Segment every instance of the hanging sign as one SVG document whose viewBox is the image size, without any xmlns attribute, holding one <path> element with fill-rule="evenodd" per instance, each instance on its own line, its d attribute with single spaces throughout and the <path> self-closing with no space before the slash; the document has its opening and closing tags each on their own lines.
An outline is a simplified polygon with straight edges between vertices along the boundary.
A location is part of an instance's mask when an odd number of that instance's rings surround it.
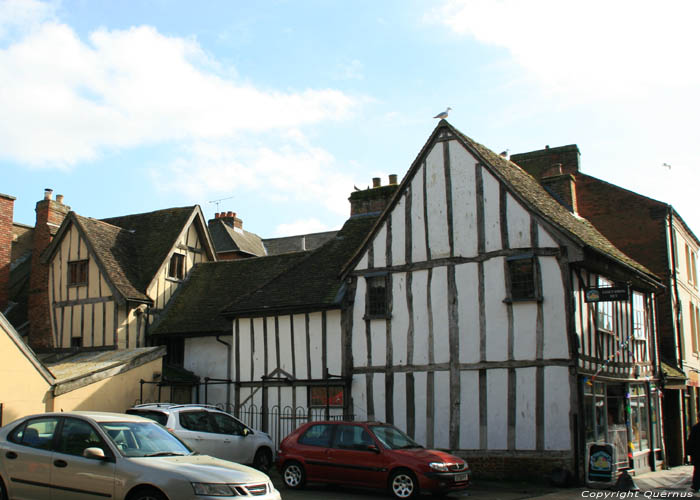
<svg viewBox="0 0 700 500">
<path fill-rule="evenodd" d="M 587 462 L 587 468 L 586 479 L 588 483 L 610 483 L 614 481 L 616 476 L 616 470 L 614 458 L 614 445 L 609 443 L 592 443 L 588 445 Z"/>
<path fill-rule="evenodd" d="M 629 288 L 626 286 L 614 286 L 612 287 L 586 288 L 585 292 L 585 302 L 589 303 L 592 302 L 617 301 L 625 301 L 629 300 Z"/>
</svg>

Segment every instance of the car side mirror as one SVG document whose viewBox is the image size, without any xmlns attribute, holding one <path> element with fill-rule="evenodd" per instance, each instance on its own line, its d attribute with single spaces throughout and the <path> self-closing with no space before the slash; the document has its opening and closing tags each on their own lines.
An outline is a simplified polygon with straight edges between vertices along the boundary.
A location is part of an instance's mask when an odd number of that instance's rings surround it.
<svg viewBox="0 0 700 500">
<path fill-rule="evenodd" d="M 368 445 L 366 449 L 369 451 L 379 454 L 380 452 L 379 448 L 375 445 Z"/>
<path fill-rule="evenodd" d="M 85 448 L 82 455 L 86 458 L 97 459 L 102 460 L 106 459 L 105 453 L 101 448 L 95 447 Z"/>
<path fill-rule="evenodd" d="M 248 428 L 244 428 L 242 432 L 243 437 L 246 437 L 251 433 L 249 429 Z"/>
</svg>

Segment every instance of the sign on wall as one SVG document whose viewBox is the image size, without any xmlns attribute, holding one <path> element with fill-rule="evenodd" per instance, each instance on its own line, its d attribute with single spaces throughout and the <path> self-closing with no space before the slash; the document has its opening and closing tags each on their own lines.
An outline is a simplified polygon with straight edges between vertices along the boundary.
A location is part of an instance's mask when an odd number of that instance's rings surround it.
<svg viewBox="0 0 700 500">
<path fill-rule="evenodd" d="M 613 444 L 607 443 L 592 443 L 588 445 L 586 479 L 587 483 L 610 483 L 615 480 L 616 470 L 614 453 L 615 449 Z"/>
<path fill-rule="evenodd" d="M 612 287 L 607 287 L 587 288 L 585 291 L 585 302 L 589 303 L 592 302 L 617 301 L 625 301 L 629 300 L 629 286 L 614 286 Z"/>
</svg>

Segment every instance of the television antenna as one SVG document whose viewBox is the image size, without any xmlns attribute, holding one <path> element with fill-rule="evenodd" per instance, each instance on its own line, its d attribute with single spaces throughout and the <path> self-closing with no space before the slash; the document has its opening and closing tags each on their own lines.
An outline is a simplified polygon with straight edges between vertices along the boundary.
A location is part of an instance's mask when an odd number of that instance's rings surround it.
<svg viewBox="0 0 700 500">
<path fill-rule="evenodd" d="M 221 202 L 224 201 L 234 198 L 234 196 L 230 196 L 225 198 L 209 201 L 208 203 L 215 203 L 216 205 L 216 212 L 220 212 L 219 207 Z"/>
</svg>

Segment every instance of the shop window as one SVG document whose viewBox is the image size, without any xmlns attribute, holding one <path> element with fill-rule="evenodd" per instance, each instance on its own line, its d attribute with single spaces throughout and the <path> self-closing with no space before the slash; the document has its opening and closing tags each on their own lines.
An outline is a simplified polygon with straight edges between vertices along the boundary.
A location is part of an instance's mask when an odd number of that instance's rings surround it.
<svg viewBox="0 0 700 500">
<path fill-rule="evenodd" d="M 83 285 L 87 284 L 88 278 L 88 260 L 82 260 L 78 261 L 68 262 L 68 286 L 76 286 Z"/>
<path fill-rule="evenodd" d="M 540 300 L 537 276 L 537 260 L 532 256 L 516 256 L 507 259 L 508 271 L 508 287 L 509 299 L 514 301 Z"/>
<path fill-rule="evenodd" d="M 644 298 L 643 294 L 637 292 L 633 292 L 633 302 L 632 306 L 633 310 L 633 323 L 634 337 L 638 339 L 647 339 L 647 317 Z"/>
<path fill-rule="evenodd" d="M 607 424 L 608 420 L 606 415 L 605 388 L 605 384 L 594 382 L 584 381 L 584 419 L 586 442 L 607 442 Z"/>
<path fill-rule="evenodd" d="M 344 407 L 344 386 L 313 386 L 309 388 L 309 399 L 311 407 L 337 407 L 341 408 Z"/>
<path fill-rule="evenodd" d="M 367 293 L 366 316 L 368 318 L 386 318 L 388 314 L 387 279 L 386 275 L 379 276 L 367 277 Z"/>
<path fill-rule="evenodd" d="M 184 278 L 184 265 L 185 257 L 183 254 L 175 253 L 171 256 L 169 265 L 168 274 L 170 278 L 178 279 L 180 280 Z"/>
<path fill-rule="evenodd" d="M 646 391 L 644 386 L 640 384 L 630 385 L 629 399 L 630 425 L 631 432 L 630 441 L 634 447 L 633 452 L 641 452 L 649 449 L 649 431 L 648 404 Z"/>
</svg>

